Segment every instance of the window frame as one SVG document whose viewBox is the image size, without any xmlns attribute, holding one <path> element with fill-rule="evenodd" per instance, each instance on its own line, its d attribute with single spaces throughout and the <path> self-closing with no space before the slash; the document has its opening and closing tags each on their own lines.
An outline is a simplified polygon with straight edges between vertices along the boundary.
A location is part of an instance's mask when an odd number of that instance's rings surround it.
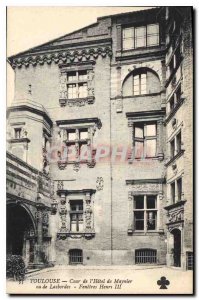
<svg viewBox="0 0 199 300">
<path fill-rule="evenodd" d="M 135 122 L 134 125 L 134 134 L 133 138 L 134 138 L 133 142 L 134 150 L 134 158 L 137 159 L 147 159 L 157 157 L 157 139 L 158 141 L 157 132 L 157 122 L 155 121 L 150 121 L 148 122 Z M 148 156 L 147 153 L 147 141 L 149 141 L 150 140 L 155 140 L 156 145 L 155 146 L 155 155 L 153 156 Z M 155 125 L 155 129 L 156 133 L 154 136 L 145 135 L 145 132 L 148 125 Z M 143 155 L 139 157 L 136 156 L 136 143 L 140 142 L 139 143 L 143 142 Z M 136 128 L 141 128 L 142 126 L 143 134 L 143 138 L 137 137 L 136 136 Z"/>
<path fill-rule="evenodd" d="M 139 194 L 133 195 L 133 224 L 134 231 L 139 232 L 155 232 L 157 231 L 158 223 L 158 196 L 155 192 L 154 194 Z M 136 229 L 136 218 L 135 216 L 136 212 L 143 212 L 144 214 L 144 218 L 142 219 L 144 223 L 143 224 L 143 229 Z M 148 213 L 151 212 L 155 213 L 155 228 L 153 229 L 148 229 Z M 147 198 L 150 197 L 155 197 L 155 208 L 147 208 Z M 143 197 L 143 208 L 135 208 L 136 197 Z"/>
<path fill-rule="evenodd" d="M 68 74 L 66 75 L 67 81 L 66 85 L 67 95 L 67 99 L 83 99 L 88 97 L 88 78 L 80 79 L 80 76 L 83 76 L 79 73 L 83 72 L 87 73 L 83 75 L 88 77 L 88 73 L 87 69 L 83 70 L 69 71 L 65 72 Z M 86 96 L 80 97 L 80 86 L 85 85 L 86 83 L 87 91 Z M 72 88 L 72 92 L 74 87 L 75 92 L 73 98 L 73 91 L 72 93 L 72 97 L 69 97 L 69 89 L 70 85 Z M 72 79 L 73 80 L 68 79 L 70 78 L 70 73 L 75 73 L 75 76 L 71 75 Z"/>
<path fill-rule="evenodd" d="M 70 208 L 69 215 L 70 213 L 70 232 L 73 233 L 79 233 L 84 232 L 84 201 L 81 199 L 71 199 L 69 204 Z M 74 210 L 73 211 L 72 207 L 72 205 L 76 205 L 76 208 L 79 208 Z M 79 209 L 80 203 L 81 202 L 82 209 L 81 210 Z M 71 225 L 75 225 L 76 229 L 76 230 L 71 229 L 74 227 Z M 75 216 L 75 220 L 72 220 L 72 216 Z M 80 229 L 80 223 L 82 226 L 82 230 L 78 230 Z M 80 218 L 81 216 L 81 220 Z"/>
<path fill-rule="evenodd" d="M 81 249 L 70 249 L 68 253 L 69 255 L 69 265 L 83 264 L 83 250 Z M 72 258 L 73 257 L 80 258 L 80 261 L 72 261 L 71 257 Z M 79 252 L 80 255 L 75 255 Z"/>
<path fill-rule="evenodd" d="M 122 50 L 125 51 L 140 49 L 145 48 L 157 47 L 160 46 L 160 24 L 158 23 L 152 23 L 148 24 L 136 26 L 132 26 L 124 27 L 122 29 Z M 157 36 L 158 41 L 157 44 L 152 44 L 151 46 L 148 41 L 151 36 Z M 149 26 L 154 26 L 156 25 L 158 29 L 157 32 L 158 33 L 152 34 L 148 33 L 149 29 Z M 129 48 L 124 48 L 124 45 L 126 40 L 130 40 L 132 37 L 132 43 L 133 47 Z M 138 39 L 136 36 L 137 36 L 136 33 L 140 28 L 144 28 L 144 31 L 143 38 L 141 34 Z M 144 41 L 144 45 L 143 45 L 136 47 L 137 41 L 137 40 L 142 38 L 140 38 L 141 36 Z M 125 31 L 127 31 L 128 30 L 132 30 L 133 33 L 132 36 L 125 38 Z"/>
</svg>

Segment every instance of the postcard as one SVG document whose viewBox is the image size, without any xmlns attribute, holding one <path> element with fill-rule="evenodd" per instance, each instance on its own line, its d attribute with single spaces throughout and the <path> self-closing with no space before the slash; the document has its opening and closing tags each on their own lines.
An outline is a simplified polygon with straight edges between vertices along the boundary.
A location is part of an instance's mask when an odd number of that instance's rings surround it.
<svg viewBox="0 0 199 300">
<path fill-rule="evenodd" d="M 8 6 L 7 11 L 7 121 L 6 185 L 7 235 L 6 261 L 7 294 L 156 294 L 189 295 L 194 293 L 193 271 L 194 267 L 193 206 L 193 24 L 193 7 L 164 6 L 160 7 L 42 7 Z"/>
</svg>

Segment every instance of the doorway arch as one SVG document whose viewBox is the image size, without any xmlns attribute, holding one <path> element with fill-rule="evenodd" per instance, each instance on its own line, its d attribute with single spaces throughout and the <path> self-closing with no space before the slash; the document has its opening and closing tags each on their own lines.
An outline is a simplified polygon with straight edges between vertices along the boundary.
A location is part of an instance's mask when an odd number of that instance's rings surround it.
<svg viewBox="0 0 199 300">
<path fill-rule="evenodd" d="M 35 224 L 34 219 L 30 211 L 25 205 L 16 203 L 9 203 L 6 210 L 7 216 L 6 220 L 7 222 L 7 229 L 6 242 L 7 254 L 20 255 L 24 258 L 27 263 L 34 261 L 34 254 L 35 236 L 36 228 Z"/>
</svg>

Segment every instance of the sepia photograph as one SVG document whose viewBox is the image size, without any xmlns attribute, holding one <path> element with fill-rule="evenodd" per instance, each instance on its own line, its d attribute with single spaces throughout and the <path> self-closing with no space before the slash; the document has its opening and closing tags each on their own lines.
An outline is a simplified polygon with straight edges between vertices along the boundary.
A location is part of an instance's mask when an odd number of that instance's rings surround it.
<svg viewBox="0 0 199 300">
<path fill-rule="evenodd" d="M 194 105 L 193 88 L 193 25 L 194 11 L 192 6 L 102 6 L 98 7 L 64 6 L 7 6 L 7 47 L 6 164 L 6 294 L 87 294 L 194 295 L 194 254 L 193 145 L 193 109 Z"/>
</svg>

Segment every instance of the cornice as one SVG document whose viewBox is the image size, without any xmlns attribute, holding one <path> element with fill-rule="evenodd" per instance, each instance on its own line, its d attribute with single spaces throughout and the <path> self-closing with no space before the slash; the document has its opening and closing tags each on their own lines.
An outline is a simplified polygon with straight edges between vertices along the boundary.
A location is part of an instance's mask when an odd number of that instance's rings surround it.
<svg viewBox="0 0 199 300">
<path fill-rule="evenodd" d="M 44 51 L 42 51 L 39 53 L 29 53 L 19 56 L 13 56 L 9 58 L 8 57 L 8 61 L 14 70 L 16 68 L 21 68 L 22 66 L 29 67 L 30 65 L 34 66 L 38 65 L 42 65 L 46 63 L 49 64 L 53 62 L 60 65 L 64 63 L 74 63 L 90 61 L 95 60 L 100 56 L 104 58 L 105 56 L 111 57 L 112 55 L 112 51 L 111 46 L 105 45 L 100 45 L 97 47 L 91 47 L 86 49 L 72 50 L 59 49 L 59 50 L 52 52 L 48 52 L 48 50 Z"/>
<path fill-rule="evenodd" d="M 21 111 L 28 111 L 41 116 L 45 119 L 50 126 L 51 128 L 53 123 L 50 117 L 48 116 L 47 112 L 37 108 L 32 107 L 25 103 L 21 103 L 19 102 L 17 106 L 17 104 L 14 106 L 10 106 L 7 110 L 7 112 L 8 116 L 10 112 Z"/>
</svg>

